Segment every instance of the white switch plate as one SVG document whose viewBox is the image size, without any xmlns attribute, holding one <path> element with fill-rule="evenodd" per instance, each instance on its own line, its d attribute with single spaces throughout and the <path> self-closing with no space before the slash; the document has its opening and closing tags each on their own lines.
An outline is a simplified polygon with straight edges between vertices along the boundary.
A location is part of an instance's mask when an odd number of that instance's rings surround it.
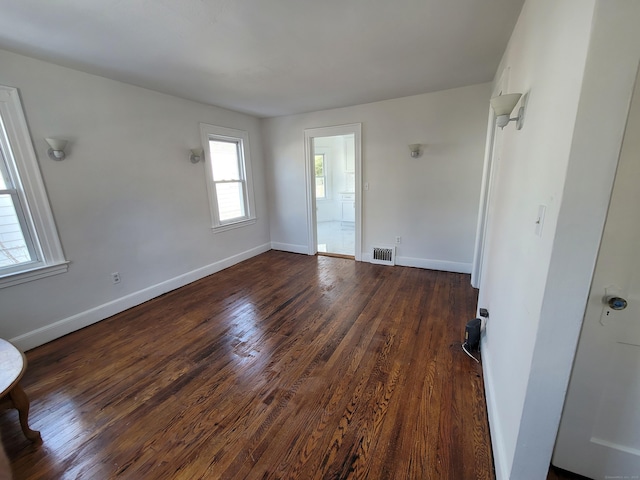
<svg viewBox="0 0 640 480">
<path fill-rule="evenodd" d="M 542 234 L 545 216 L 546 210 L 546 206 L 544 205 L 539 205 L 538 210 L 537 218 L 535 224 L 535 234 L 540 237 L 542 237 Z"/>
</svg>

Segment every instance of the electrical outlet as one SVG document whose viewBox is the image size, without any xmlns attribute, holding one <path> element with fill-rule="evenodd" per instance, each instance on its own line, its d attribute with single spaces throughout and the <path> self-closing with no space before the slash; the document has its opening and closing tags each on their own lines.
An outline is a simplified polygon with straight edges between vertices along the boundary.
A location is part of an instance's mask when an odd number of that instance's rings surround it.
<svg viewBox="0 0 640 480">
<path fill-rule="evenodd" d="M 481 332 L 486 332 L 486 327 L 488 320 L 488 318 L 482 317 L 480 317 L 481 323 Z"/>
<path fill-rule="evenodd" d="M 402 240 L 402 238 L 403 237 L 399 236 L 394 237 L 396 238 L 396 244 L 401 244 Z"/>
<path fill-rule="evenodd" d="M 117 284 L 120 283 L 121 280 L 120 275 L 118 272 L 115 272 L 111 274 L 113 284 Z"/>
<path fill-rule="evenodd" d="M 479 308 L 479 313 L 481 321 L 481 332 L 485 332 L 488 319 L 489 319 L 489 314 L 488 309 L 484 308 Z"/>
</svg>

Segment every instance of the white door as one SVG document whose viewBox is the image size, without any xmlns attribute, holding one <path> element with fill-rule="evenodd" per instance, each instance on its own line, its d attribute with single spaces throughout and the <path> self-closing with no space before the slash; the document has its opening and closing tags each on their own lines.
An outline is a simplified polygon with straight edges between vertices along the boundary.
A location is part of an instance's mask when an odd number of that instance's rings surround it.
<svg viewBox="0 0 640 480">
<path fill-rule="evenodd" d="M 636 82 L 612 197 L 583 326 L 552 463 L 561 468 L 595 479 L 640 479 L 640 88 Z M 619 297 L 628 301 L 625 309 L 615 310 L 606 303 L 607 297 Z M 617 308 L 624 305 L 622 301 L 617 301 Z"/>
</svg>

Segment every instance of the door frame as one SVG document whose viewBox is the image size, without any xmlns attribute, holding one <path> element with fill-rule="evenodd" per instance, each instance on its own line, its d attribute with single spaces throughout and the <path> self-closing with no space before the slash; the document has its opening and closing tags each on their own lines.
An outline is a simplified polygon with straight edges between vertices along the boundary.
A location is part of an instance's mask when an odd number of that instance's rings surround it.
<svg viewBox="0 0 640 480">
<path fill-rule="evenodd" d="M 362 123 L 304 129 L 306 191 L 308 234 L 308 255 L 317 255 L 316 201 L 315 196 L 314 152 L 313 143 L 314 138 L 354 134 L 355 152 L 355 242 L 354 255 L 356 261 L 361 261 L 362 257 L 361 239 L 362 213 L 362 166 L 361 143 Z"/>
<path fill-rule="evenodd" d="M 485 158 L 479 203 L 479 207 L 471 276 L 471 285 L 475 288 L 480 288 L 482 277 L 482 272 L 484 260 L 486 243 L 486 237 L 488 229 L 488 224 L 490 220 L 489 211 L 491 204 L 491 196 L 494 180 L 495 165 L 497 154 L 497 150 L 500 146 L 500 142 L 496 142 L 496 137 L 500 132 L 496 126 L 496 117 L 493 109 L 489 106 L 486 146 L 485 153 Z M 508 91 L 508 80 L 510 67 L 506 67 L 502 72 L 499 80 L 494 87 L 491 94 L 491 98 Z"/>
</svg>

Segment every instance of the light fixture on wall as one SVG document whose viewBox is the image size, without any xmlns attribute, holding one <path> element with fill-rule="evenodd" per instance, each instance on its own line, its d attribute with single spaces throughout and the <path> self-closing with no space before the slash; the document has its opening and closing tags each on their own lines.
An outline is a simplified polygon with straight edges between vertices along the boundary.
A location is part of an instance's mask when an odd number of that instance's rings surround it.
<svg viewBox="0 0 640 480">
<path fill-rule="evenodd" d="M 198 148 L 194 149 L 191 149 L 190 160 L 192 164 L 196 164 L 201 161 L 204 152 L 202 148 Z"/>
<path fill-rule="evenodd" d="M 521 106 L 518 111 L 518 116 L 510 119 L 510 116 L 515 107 L 522 96 L 520 93 L 509 94 L 501 95 L 491 98 L 490 103 L 497 117 L 496 120 L 496 125 L 501 128 L 504 128 L 510 121 L 516 121 L 516 127 L 519 131 L 523 126 L 524 114 L 524 106 Z"/>
<path fill-rule="evenodd" d="M 64 150 L 67 144 L 67 141 L 62 139 L 46 138 L 44 139 L 50 147 L 47 152 L 49 157 L 50 158 L 57 161 L 65 160 L 66 155 Z"/>
<path fill-rule="evenodd" d="M 421 154 L 421 144 L 410 144 L 409 147 L 410 153 L 412 158 L 418 158 Z"/>
</svg>

